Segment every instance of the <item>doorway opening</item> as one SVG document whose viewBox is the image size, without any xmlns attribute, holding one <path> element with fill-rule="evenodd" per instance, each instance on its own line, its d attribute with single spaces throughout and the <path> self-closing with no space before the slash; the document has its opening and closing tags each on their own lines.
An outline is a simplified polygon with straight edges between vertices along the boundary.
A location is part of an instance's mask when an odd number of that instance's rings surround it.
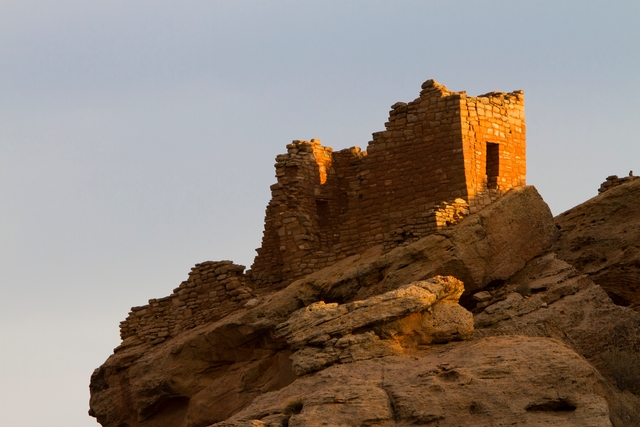
<svg viewBox="0 0 640 427">
<path fill-rule="evenodd" d="M 329 227 L 331 223 L 331 215 L 330 208 L 328 200 L 316 199 L 316 207 L 318 218 L 318 224 L 321 229 L 325 229 Z"/>
<path fill-rule="evenodd" d="M 488 189 L 498 189 L 499 165 L 499 144 L 487 142 L 486 145 L 486 164 L 487 186 Z"/>
</svg>

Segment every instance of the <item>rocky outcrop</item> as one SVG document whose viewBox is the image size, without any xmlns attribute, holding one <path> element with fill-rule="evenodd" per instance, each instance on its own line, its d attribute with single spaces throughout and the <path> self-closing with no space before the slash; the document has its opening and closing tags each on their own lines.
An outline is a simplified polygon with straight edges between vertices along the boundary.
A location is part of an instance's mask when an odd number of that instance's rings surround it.
<svg viewBox="0 0 640 427">
<path fill-rule="evenodd" d="M 473 316 L 457 303 L 464 290 L 463 283 L 452 277 L 436 277 L 425 281 L 415 282 L 384 294 L 342 305 L 317 302 L 297 311 L 286 321 L 276 328 L 276 336 L 284 337 L 289 345 L 295 352 L 291 357 L 295 374 L 302 375 L 322 369 L 335 363 L 343 363 L 403 353 L 404 348 L 468 338 L 473 334 Z"/>
<path fill-rule="evenodd" d="M 502 286 L 489 292 L 491 299 L 479 303 L 474 312 L 475 330 L 474 334 L 477 338 L 493 336 L 517 336 L 550 337 L 558 340 L 590 361 L 606 377 L 613 383 L 620 367 L 610 356 L 619 354 L 634 355 L 640 354 L 640 314 L 628 308 L 614 305 L 603 289 L 592 281 L 588 275 L 582 274 L 569 264 L 557 258 L 556 254 L 548 253 L 529 262 L 526 267 L 513 276 Z M 625 397 L 614 392 L 606 394 L 610 405 L 617 409 L 611 414 L 618 426 L 640 425 L 640 399 L 630 394 Z"/>
<path fill-rule="evenodd" d="M 289 358 L 291 352 L 271 339 L 268 333 L 237 318 L 194 329 L 160 345 L 126 349 L 113 355 L 91 376 L 91 412 L 102 426 L 201 426 L 227 418 L 264 392 L 280 389 L 295 379 Z"/>
<path fill-rule="evenodd" d="M 331 321 L 326 322 L 325 334 L 309 334 L 317 340 L 306 339 L 304 332 L 314 330 L 304 328 L 303 313 L 314 313 L 313 307 L 304 309 L 290 317 L 299 306 L 295 288 L 289 288 L 268 297 L 258 306 L 250 310 L 241 310 L 221 321 L 192 330 L 162 344 L 124 348 L 113 355 L 92 375 L 92 411 L 102 425 L 156 426 L 173 425 L 198 426 L 225 419 L 263 393 L 283 387 L 296 378 L 290 361 L 291 347 L 298 349 L 306 343 L 320 342 L 325 335 L 341 334 L 342 341 L 334 345 L 342 350 L 340 363 L 403 352 L 403 348 L 422 342 L 467 338 L 472 332 L 472 315 L 455 303 L 463 290 L 462 283 L 453 278 L 438 278 L 411 285 L 385 295 L 349 304 L 350 314 L 346 308 L 328 304 L 346 316 L 333 317 L 334 325 L 348 325 L 349 328 L 331 328 Z M 305 352 L 297 356 L 298 373 L 316 370 L 335 362 L 320 365 L 316 362 L 309 370 L 311 357 Z M 289 338 L 291 345 L 271 334 L 280 325 L 278 331 Z M 395 349 L 392 353 L 372 350 L 391 347 Z M 420 313 L 431 308 L 431 313 Z M 315 304 L 316 309 L 324 304 Z"/>
<path fill-rule="evenodd" d="M 640 351 L 640 314 L 628 308 L 614 305 L 603 290 L 586 275 L 580 273 L 568 263 L 558 259 L 553 252 L 533 260 L 522 270 L 512 277 L 501 287 L 493 292 L 493 297 L 487 306 L 475 310 L 474 320 L 476 329 L 474 334 L 478 337 L 510 334 L 553 337 L 565 342 L 590 360 L 594 360 L 608 349 L 620 347 L 634 351 Z"/>
<path fill-rule="evenodd" d="M 252 300 L 222 318 L 185 330 L 157 345 L 148 342 L 120 347 L 91 377 L 91 412 L 104 427 L 136 427 L 275 426 L 352 425 L 356 426 L 473 425 L 625 426 L 640 425 L 640 402 L 630 393 L 620 393 L 613 384 L 615 374 L 604 354 L 610 349 L 640 353 L 640 313 L 615 305 L 590 277 L 550 250 L 559 233 L 548 208 L 532 186 L 514 190 L 486 208 L 450 228 L 385 253 L 378 247 L 345 259 L 305 277 L 274 293 L 259 289 Z M 471 325 L 471 315 L 456 303 L 458 299 L 475 314 Z M 622 190 L 625 185 L 608 190 L 601 198 Z M 469 341 L 440 342 L 471 337 Z"/>
<path fill-rule="evenodd" d="M 365 253 L 353 256 L 295 282 L 278 292 L 260 294 L 251 309 L 241 308 L 222 319 L 195 327 L 157 345 L 146 343 L 120 348 L 93 374 L 91 382 L 91 412 L 104 427 L 168 426 L 175 425 L 198 427 L 224 420 L 248 404 L 258 395 L 287 385 L 296 378 L 289 360 L 291 350 L 285 339 L 276 337 L 273 331 L 297 310 L 317 302 L 347 304 L 395 290 L 405 285 L 439 275 L 450 275 L 462 280 L 471 291 L 482 289 L 494 281 L 507 279 L 553 242 L 557 233 L 549 210 L 533 186 L 511 191 L 501 199 L 456 226 L 381 255 L 381 248 L 373 248 Z"/>
<path fill-rule="evenodd" d="M 456 277 L 464 283 L 465 289 L 462 299 L 495 282 L 502 282 L 519 270 L 531 259 L 550 247 L 558 235 L 551 212 L 534 187 L 529 186 L 512 190 L 503 197 L 478 213 L 470 216 L 457 225 L 425 237 L 414 243 L 402 246 L 383 254 L 380 247 L 373 248 L 361 254 L 350 257 L 318 272 L 309 275 L 291 285 L 290 289 L 298 289 L 298 297 L 307 305 L 320 300 L 342 303 L 366 298 L 392 290 L 411 282 L 427 279 L 439 275 Z"/>
<path fill-rule="evenodd" d="M 560 258 L 568 262 L 580 271 L 589 275 L 593 281 L 602 287 L 616 304 L 627 306 L 640 310 L 640 210 L 637 205 L 640 198 L 640 179 L 636 178 L 614 187 L 560 215 L 554 219 L 560 231 L 560 237 L 553 248 Z"/>
<path fill-rule="evenodd" d="M 302 377 L 283 389 L 260 396 L 250 405 L 226 421 L 213 425 L 217 427 L 258 426 L 262 427 L 365 426 L 388 426 L 435 425 L 442 427 L 505 425 L 599 427 L 611 426 L 603 382 L 594 368 L 577 354 L 553 339 L 522 337 L 491 337 L 473 341 L 452 343 L 426 349 L 411 356 L 394 356 L 376 360 L 365 360 L 346 365 L 335 365 L 313 375 Z"/>
</svg>

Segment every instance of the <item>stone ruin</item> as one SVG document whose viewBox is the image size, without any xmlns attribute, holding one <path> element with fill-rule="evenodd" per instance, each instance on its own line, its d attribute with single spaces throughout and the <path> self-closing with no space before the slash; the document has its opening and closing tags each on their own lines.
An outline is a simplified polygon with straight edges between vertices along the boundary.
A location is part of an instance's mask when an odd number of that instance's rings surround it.
<svg viewBox="0 0 640 427">
<path fill-rule="evenodd" d="M 464 215 L 478 211 L 511 188 L 525 185 L 526 173 L 524 98 L 522 90 L 509 93 L 494 92 L 476 97 L 468 97 L 465 92 L 452 92 L 431 79 L 424 83 L 419 97 L 408 104 L 400 102 L 393 105 L 385 131 L 375 133 L 365 152 L 356 147 L 334 152 L 331 148 L 322 146 L 318 140 L 296 141 L 287 146 L 288 152 L 275 158 L 278 183 L 271 186 L 272 198 L 266 210 L 265 229 L 261 247 L 249 274 L 255 284 L 260 287 L 280 283 L 284 284 L 332 264 L 338 260 L 361 252 L 372 246 L 383 245 L 386 251 L 406 241 L 412 241 L 459 221 Z"/>
<path fill-rule="evenodd" d="M 619 186 L 632 181 L 638 177 L 633 175 L 633 171 L 630 171 L 628 176 L 620 178 L 616 175 L 612 175 L 607 177 L 605 181 L 603 182 L 598 190 L 598 193 L 601 194 L 612 188 Z"/>
<path fill-rule="evenodd" d="M 419 97 L 410 103 L 399 102 L 393 105 L 384 131 L 374 133 L 365 151 L 354 147 L 335 152 L 315 139 L 308 141 L 296 140 L 287 146 L 287 153 L 276 157 L 276 184 L 271 186 L 272 198 L 266 210 L 264 235 L 251 269 L 244 273 L 244 268 L 227 261 L 202 263 L 193 268 L 188 281 L 184 282 L 168 297 L 150 300 L 148 306 L 134 307 L 121 326 L 122 347 L 147 342 L 158 343 L 187 329 L 218 319 L 243 306 L 262 290 L 280 288 L 299 278 L 377 245 L 388 251 L 454 224 L 470 213 L 475 213 L 511 189 L 526 185 L 526 141 L 523 91 L 489 93 L 475 97 L 466 96 L 466 92 L 452 92 L 432 79 L 423 84 Z"/>
</svg>

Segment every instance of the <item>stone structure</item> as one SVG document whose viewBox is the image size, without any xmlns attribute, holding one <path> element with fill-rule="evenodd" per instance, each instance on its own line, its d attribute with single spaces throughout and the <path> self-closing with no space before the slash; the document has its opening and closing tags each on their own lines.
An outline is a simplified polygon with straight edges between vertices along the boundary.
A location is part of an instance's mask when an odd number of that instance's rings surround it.
<svg viewBox="0 0 640 427">
<path fill-rule="evenodd" d="M 419 97 L 414 102 L 393 104 L 385 131 L 374 133 L 366 152 L 354 147 L 336 152 L 317 141 L 295 141 L 287 146 L 288 152 L 275 158 L 277 183 L 271 186 L 272 198 L 267 208 L 263 240 L 251 270 L 243 275 L 244 268 L 227 261 L 202 263 L 193 268 L 188 278 L 168 297 L 150 300 L 149 305 L 133 308 L 120 327 L 123 346 L 160 342 L 201 324 L 219 319 L 245 305 L 258 288 L 283 286 L 295 279 L 333 264 L 337 261 L 376 245 L 382 245 L 386 251 L 406 242 L 410 242 L 457 222 L 466 215 L 478 211 L 512 188 L 526 185 L 524 99 L 522 90 L 509 93 L 494 92 L 476 97 L 467 97 L 466 92 L 452 92 L 431 79 L 424 83 Z"/>
<path fill-rule="evenodd" d="M 158 299 L 150 299 L 149 305 L 132 308 L 127 319 L 120 324 L 120 334 L 124 346 L 146 342 L 157 344 L 195 326 L 222 318 L 245 304 L 253 295 L 253 291 L 248 287 L 243 272 L 245 267 L 228 261 L 212 262 L 208 261 L 196 265 L 189 274 L 188 280 L 180 284 L 170 296 Z"/>
<path fill-rule="evenodd" d="M 288 152 L 276 158 L 277 183 L 271 187 L 272 197 L 266 212 L 264 236 L 250 273 L 251 280 L 261 287 L 286 283 L 332 264 L 340 259 L 363 251 L 372 246 L 383 245 L 386 251 L 407 241 L 412 241 L 459 221 L 464 215 L 478 211 L 511 188 L 525 185 L 526 167 L 524 99 L 522 90 L 509 93 L 494 92 L 476 97 L 468 97 L 465 92 L 452 92 L 431 79 L 424 83 L 419 97 L 409 104 L 400 102 L 393 105 L 385 131 L 374 133 L 366 151 L 354 147 L 336 152 L 317 141 L 295 141 L 287 146 Z"/>
<path fill-rule="evenodd" d="M 616 175 L 612 175 L 607 177 L 605 182 L 603 182 L 598 190 L 599 195 L 610 189 L 626 183 L 632 181 L 638 177 L 634 176 L 632 171 L 631 173 L 630 171 L 629 176 L 620 178 Z"/>
</svg>

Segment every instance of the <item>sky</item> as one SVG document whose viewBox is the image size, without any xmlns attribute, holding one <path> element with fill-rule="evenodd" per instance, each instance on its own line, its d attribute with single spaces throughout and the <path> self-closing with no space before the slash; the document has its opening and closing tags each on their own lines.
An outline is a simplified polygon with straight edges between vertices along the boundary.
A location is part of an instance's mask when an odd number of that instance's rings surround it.
<svg viewBox="0 0 640 427">
<path fill-rule="evenodd" d="M 525 90 L 528 183 L 536 187 L 556 215 L 592 197 L 608 175 L 640 174 L 640 29 L 640 1 L 541 0 L 531 1 L 380 1 L 44 0 L 0 0 L 0 403 L 0 426 L 97 427 L 88 415 L 89 377 L 119 343 L 118 325 L 132 307 L 172 293 L 196 262 L 229 259 L 249 267 L 260 244 L 270 184 L 275 183 L 273 160 L 292 140 L 317 138 L 335 149 L 367 145 L 372 133 L 383 129 L 391 104 L 415 100 L 424 81 L 433 78 L 450 89 L 476 95 L 492 91 Z"/>
</svg>

